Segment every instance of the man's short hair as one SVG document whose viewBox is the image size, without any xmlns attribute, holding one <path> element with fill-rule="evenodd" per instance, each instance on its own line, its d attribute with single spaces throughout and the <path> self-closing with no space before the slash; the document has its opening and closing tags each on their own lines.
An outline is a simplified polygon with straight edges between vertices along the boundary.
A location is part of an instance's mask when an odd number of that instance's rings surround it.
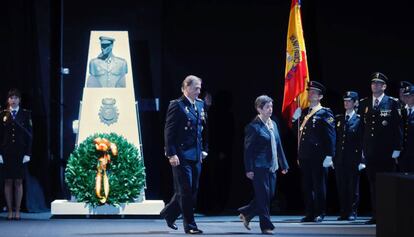
<svg viewBox="0 0 414 237">
<path fill-rule="evenodd" d="M 13 96 L 17 96 L 15 97 L 21 98 L 21 94 L 19 90 L 15 88 L 13 88 L 9 90 L 8 93 L 8 98 L 9 98 Z"/>
<path fill-rule="evenodd" d="M 202 80 L 202 79 L 198 77 L 193 75 L 190 75 L 188 76 L 183 80 L 181 88 L 183 90 L 187 87 L 191 86 L 195 81 L 199 81 L 201 84 Z"/>
<path fill-rule="evenodd" d="M 263 109 L 264 105 L 268 103 L 273 102 L 273 99 L 266 95 L 262 95 L 258 97 L 257 97 L 255 101 L 255 107 L 257 111 L 258 108 Z"/>
</svg>

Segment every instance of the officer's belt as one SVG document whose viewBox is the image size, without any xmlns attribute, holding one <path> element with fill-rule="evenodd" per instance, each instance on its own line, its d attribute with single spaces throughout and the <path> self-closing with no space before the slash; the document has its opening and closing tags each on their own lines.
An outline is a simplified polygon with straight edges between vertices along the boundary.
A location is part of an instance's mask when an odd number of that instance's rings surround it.
<svg viewBox="0 0 414 237">
<path fill-rule="evenodd" d="M 301 137 L 303 130 L 303 129 L 305 126 L 308 120 L 317 112 L 321 109 L 322 109 L 322 107 L 319 103 L 317 106 L 312 109 L 311 113 L 310 113 L 305 116 L 303 121 L 302 122 L 299 131 L 300 129 L 300 134 L 299 138 Z"/>
</svg>

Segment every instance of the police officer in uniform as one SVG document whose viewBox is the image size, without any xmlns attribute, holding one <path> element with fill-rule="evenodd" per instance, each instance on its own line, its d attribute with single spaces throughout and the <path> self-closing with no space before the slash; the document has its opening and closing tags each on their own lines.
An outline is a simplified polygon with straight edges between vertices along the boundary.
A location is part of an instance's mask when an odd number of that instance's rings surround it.
<svg viewBox="0 0 414 237">
<path fill-rule="evenodd" d="M 332 111 L 328 108 L 321 106 L 320 102 L 323 97 L 326 88 L 321 83 L 314 81 L 310 81 L 308 85 L 308 98 L 311 105 L 302 112 L 298 107 L 293 116 L 293 123 L 299 125 L 298 162 L 302 172 L 302 180 L 306 210 L 306 216 L 300 221 L 305 222 L 319 222 L 323 221 L 325 215 L 326 195 L 326 183 L 328 167 L 333 165 L 332 158 L 335 153 L 335 124 Z M 295 122 L 300 117 L 299 123 Z"/>
<path fill-rule="evenodd" d="M 400 103 L 398 99 L 388 96 L 384 93 L 387 86 L 388 78 L 380 72 L 376 72 L 371 75 L 371 86 L 372 96 L 362 99 L 360 103 L 360 112 L 363 119 L 363 156 L 365 157 L 367 169 L 367 174 L 370 186 L 372 206 L 372 217 L 366 224 L 376 224 L 376 174 L 382 172 L 395 172 L 396 160 L 400 154 L 402 142 L 401 121 L 400 112 Z"/>
<path fill-rule="evenodd" d="M 170 201 L 161 212 L 160 215 L 166 220 L 168 227 L 177 230 L 178 228 L 175 221 L 181 213 L 183 217 L 184 232 L 188 234 L 203 234 L 202 230 L 198 229 L 194 217 L 193 209 L 196 202 L 196 198 L 201 168 L 202 159 L 207 156 L 206 147 L 202 139 L 203 124 L 205 125 L 205 119 L 204 102 L 198 98 L 201 88 L 201 79 L 195 76 L 191 75 L 186 77 L 182 84 L 182 88 L 183 96 L 170 102 L 167 113 L 165 128 L 164 132 L 166 155 L 172 168 L 175 193 Z"/>
<path fill-rule="evenodd" d="M 89 64 L 89 71 L 90 75 L 87 81 L 87 87 L 95 87 L 99 88 L 103 87 L 118 88 L 124 88 L 126 85 L 125 79 L 125 75 L 128 72 L 127 63 L 125 59 L 118 57 L 112 54 L 113 44 L 115 39 L 110 37 L 102 36 L 98 38 L 100 39 L 102 53 L 98 57 L 91 60 Z"/>
<path fill-rule="evenodd" d="M 344 94 L 343 98 L 344 102 L 345 114 L 340 114 L 336 116 L 336 149 L 335 156 L 333 160 L 335 169 L 336 180 L 338 193 L 338 197 L 340 202 L 340 215 L 338 220 L 345 220 L 352 221 L 356 219 L 359 200 L 359 182 L 360 176 L 359 171 L 366 167 L 361 158 L 362 148 L 362 123 L 360 115 L 355 112 L 359 102 L 358 93 L 353 91 L 349 91 Z"/>
<path fill-rule="evenodd" d="M 414 172 L 414 145 L 413 147 L 414 141 L 414 85 L 410 84 L 405 89 L 403 93 L 406 99 L 405 98 L 406 106 L 401 110 L 402 115 L 403 127 L 403 148 L 399 162 L 400 171 L 405 172 Z"/>
<path fill-rule="evenodd" d="M 399 98 L 401 106 L 401 110 L 402 109 L 405 107 L 406 103 L 406 99 L 407 95 L 406 97 L 405 92 L 407 86 L 411 86 L 411 83 L 407 81 L 401 81 L 399 85 Z"/>
<path fill-rule="evenodd" d="M 5 181 L 4 189 L 8 212 L 7 219 L 11 220 L 13 219 L 20 220 L 20 207 L 23 194 L 23 185 L 22 181 L 24 177 L 24 164 L 30 161 L 32 141 L 32 134 L 31 113 L 27 110 L 20 108 L 21 93 L 16 89 L 11 89 L 8 94 L 8 108 L 0 113 L 1 122 L 0 125 L 0 163 L 2 167 L 3 174 Z M 13 204 L 14 202 L 14 212 L 13 214 Z M 14 187 L 14 196 L 13 193 L 13 185 Z"/>
</svg>

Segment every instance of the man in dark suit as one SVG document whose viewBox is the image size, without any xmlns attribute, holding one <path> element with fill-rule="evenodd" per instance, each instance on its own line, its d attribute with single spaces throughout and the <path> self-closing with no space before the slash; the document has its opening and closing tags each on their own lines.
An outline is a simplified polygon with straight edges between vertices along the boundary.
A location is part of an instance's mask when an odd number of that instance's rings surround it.
<svg viewBox="0 0 414 237">
<path fill-rule="evenodd" d="M 359 200 L 359 180 L 360 176 L 359 171 L 366 167 L 362 159 L 362 123 L 360 115 L 356 113 L 355 109 L 357 108 L 359 99 L 358 97 L 358 93 L 353 91 L 349 91 L 344 94 L 343 98 L 344 102 L 345 114 L 340 114 L 336 116 L 336 150 L 333 162 L 334 163 L 337 187 L 340 204 L 340 215 L 338 220 L 345 220 L 352 221 L 356 219 Z"/>
<path fill-rule="evenodd" d="M 400 154 L 402 143 L 402 138 L 400 108 L 400 104 L 398 99 L 388 96 L 384 93 L 387 86 L 388 78 L 379 71 L 371 75 L 371 86 L 372 96 L 362 99 L 360 103 L 360 113 L 363 119 L 363 156 L 365 157 L 367 169 L 367 174 L 370 186 L 372 210 L 372 217 L 366 224 L 376 224 L 376 174 L 382 172 L 395 172 L 396 160 Z"/>
<path fill-rule="evenodd" d="M 405 172 L 414 172 L 414 145 L 413 147 L 414 141 L 414 85 L 410 84 L 405 87 L 403 94 L 405 97 L 406 106 L 401 110 L 402 115 L 403 127 L 403 147 L 401 155 L 399 159 L 399 163 L 400 171 Z"/>
<path fill-rule="evenodd" d="M 302 180 L 306 212 L 306 216 L 300 221 L 305 222 L 319 222 L 323 221 L 325 215 L 326 195 L 326 183 L 328 168 L 333 165 L 332 158 L 335 153 L 335 124 L 332 111 L 328 108 L 321 106 L 320 102 L 323 97 L 326 88 L 320 83 L 315 81 L 310 81 L 308 85 L 308 99 L 311 105 L 302 112 L 298 107 L 293 116 L 293 123 L 300 117 L 300 122 L 295 124 L 300 124 L 299 129 L 298 160 L 302 173 Z"/>
<path fill-rule="evenodd" d="M 27 110 L 20 108 L 21 93 L 16 89 L 11 89 L 8 94 L 8 108 L 0 113 L 1 122 L 0 125 L 0 164 L 2 164 L 2 174 L 5 180 L 4 190 L 8 211 L 8 220 L 14 219 L 19 220 L 20 218 L 20 207 L 23 194 L 23 186 L 22 181 L 24 177 L 24 164 L 30 161 L 32 142 L 32 128 L 31 113 Z M 13 215 L 13 203 L 15 204 L 14 208 L 15 212 Z M 14 187 L 14 196 L 13 193 L 13 185 Z"/>
<path fill-rule="evenodd" d="M 164 132 L 165 140 L 165 151 L 172 168 L 175 192 L 173 197 L 160 214 L 166 221 L 168 226 L 175 230 L 179 228 L 174 223 L 181 213 L 183 217 L 184 232 L 188 234 L 199 234 L 203 233 L 197 226 L 194 217 L 194 213 L 193 209 L 195 205 L 201 168 L 202 159 L 207 156 L 206 147 L 203 142 L 202 137 L 203 126 L 205 126 L 205 119 L 204 102 L 198 98 L 201 88 L 201 79 L 195 76 L 191 75 L 186 77 L 182 84 L 182 88 L 183 96 L 170 102 L 167 113 L 165 128 Z"/>
</svg>

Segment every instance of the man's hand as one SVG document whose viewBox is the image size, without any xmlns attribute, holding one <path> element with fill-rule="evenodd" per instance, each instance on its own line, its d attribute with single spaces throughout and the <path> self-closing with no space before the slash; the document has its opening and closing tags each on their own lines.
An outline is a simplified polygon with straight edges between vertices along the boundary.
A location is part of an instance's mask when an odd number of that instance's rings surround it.
<svg viewBox="0 0 414 237">
<path fill-rule="evenodd" d="M 296 109 L 292 117 L 293 122 L 294 121 L 298 119 L 301 115 L 302 111 L 300 107 Z"/>
<path fill-rule="evenodd" d="M 328 167 L 332 166 L 333 167 L 332 157 L 330 156 L 326 156 L 326 157 L 323 162 L 323 167 L 327 168 Z"/>
<path fill-rule="evenodd" d="M 246 172 L 246 177 L 249 179 L 253 180 L 254 176 L 254 172 Z"/>
<path fill-rule="evenodd" d="M 172 156 L 168 157 L 170 165 L 174 167 L 178 166 L 179 164 L 180 166 L 180 162 L 179 159 L 177 155 Z"/>
<path fill-rule="evenodd" d="M 23 161 L 22 162 L 23 164 L 29 162 L 30 160 L 30 156 L 26 155 L 23 157 Z"/>
<path fill-rule="evenodd" d="M 280 172 L 285 175 L 286 173 L 287 175 L 288 171 L 289 170 L 285 169 Z"/>
</svg>

